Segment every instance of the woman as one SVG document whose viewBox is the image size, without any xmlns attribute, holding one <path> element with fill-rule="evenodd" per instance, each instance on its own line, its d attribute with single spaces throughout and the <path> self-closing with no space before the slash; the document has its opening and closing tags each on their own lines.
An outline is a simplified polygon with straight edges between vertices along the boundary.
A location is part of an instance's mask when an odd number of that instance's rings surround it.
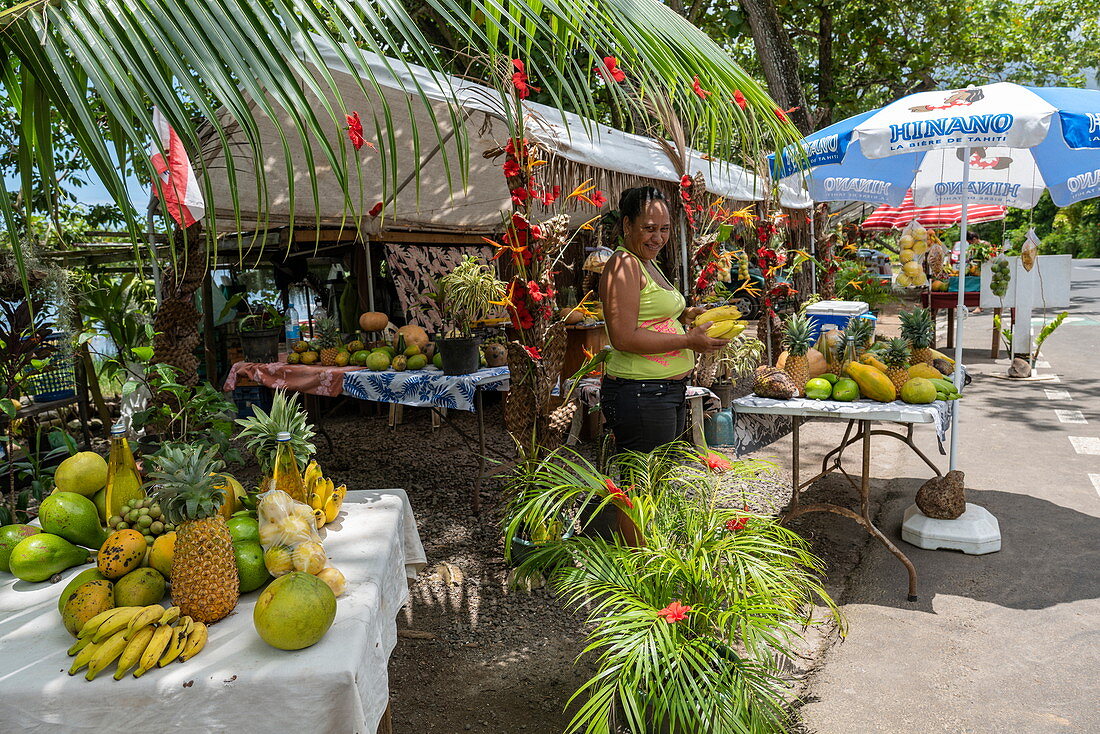
<svg viewBox="0 0 1100 734">
<path fill-rule="evenodd" d="M 707 323 L 685 330 L 683 323 L 693 320 L 703 309 L 686 307 L 685 300 L 657 267 L 655 260 L 670 238 L 669 206 L 661 193 L 651 186 L 624 190 L 619 203 L 623 243 L 605 265 L 600 287 L 607 332 L 612 348 L 605 366 L 601 402 L 602 411 L 620 449 L 646 452 L 681 438 L 686 431 L 686 385 L 694 365 L 694 353 L 714 352 L 729 341 L 706 336 Z"/>
</svg>

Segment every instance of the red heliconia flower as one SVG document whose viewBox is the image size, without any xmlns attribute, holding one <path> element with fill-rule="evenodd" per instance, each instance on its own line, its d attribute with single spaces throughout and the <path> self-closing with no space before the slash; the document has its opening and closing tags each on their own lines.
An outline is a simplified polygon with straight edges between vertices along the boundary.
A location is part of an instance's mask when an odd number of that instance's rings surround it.
<svg viewBox="0 0 1100 734">
<path fill-rule="evenodd" d="M 540 352 L 537 347 L 529 346 L 524 345 L 523 347 L 532 360 L 538 361 L 542 359 Z"/>
<path fill-rule="evenodd" d="M 537 240 L 542 239 L 543 235 L 540 227 L 536 225 L 531 225 L 529 231 L 531 239 Z"/>
<path fill-rule="evenodd" d="M 728 520 L 725 524 L 725 528 L 732 533 L 739 531 L 745 528 L 747 524 L 748 518 L 744 516 Z"/>
<path fill-rule="evenodd" d="M 702 87 L 698 74 L 693 79 L 692 89 L 695 94 L 704 100 L 712 94 L 712 92 L 707 90 Z"/>
<path fill-rule="evenodd" d="M 504 149 L 508 155 L 519 157 L 521 155 L 526 156 L 528 144 L 525 138 L 521 139 L 509 138 Z M 518 139 L 520 149 L 518 151 L 516 144 Z"/>
<path fill-rule="evenodd" d="M 683 605 L 678 600 L 672 602 L 667 606 L 657 612 L 658 616 L 664 619 L 665 622 L 671 624 L 683 621 L 692 608 L 690 605 Z"/>
<path fill-rule="evenodd" d="M 609 478 L 605 478 L 604 483 L 613 501 L 620 502 L 630 509 L 634 507 L 632 502 L 629 498 L 624 490 L 620 488 Z"/>
<path fill-rule="evenodd" d="M 356 111 L 346 115 L 346 119 L 348 126 L 347 131 L 349 139 L 355 150 L 359 151 L 366 141 L 363 135 L 363 127 L 360 118 L 359 113 Z"/>
<path fill-rule="evenodd" d="M 384 204 L 380 201 L 373 206 L 369 212 L 369 216 L 373 218 L 377 217 L 381 214 Z"/>
<path fill-rule="evenodd" d="M 540 303 L 553 297 L 556 293 L 551 286 L 548 285 L 544 288 L 540 288 L 539 284 L 535 281 L 528 281 L 527 286 L 528 294 L 531 300 L 536 303 Z"/>
<path fill-rule="evenodd" d="M 516 71 L 512 74 L 511 81 L 519 97 L 523 99 L 527 98 L 530 94 L 530 90 L 541 91 L 541 89 L 528 83 L 528 76 L 525 71 L 525 66 L 523 61 L 519 59 L 513 59 L 512 63 Z"/>
<path fill-rule="evenodd" d="M 605 81 L 613 81 L 617 83 L 624 81 L 626 77 L 625 72 L 618 68 L 618 62 L 616 57 L 611 56 L 603 57 L 604 66 L 606 66 L 606 72 L 599 66 L 595 67 L 595 71 L 601 74 Z"/>
<path fill-rule="evenodd" d="M 526 304 L 527 292 L 526 284 L 522 280 L 515 279 L 509 285 L 507 299 L 510 305 L 508 311 L 514 328 L 522 330 L 529 329 L 534 326 L 534 320 L 529 311 Z"/>
<path fill-rule="evenodd" d="M 596 190 L 588 197 L 593 205 L 598 208 L 602 208 L 607 202 L 606 196 L 604 195 L 602 191 Z"/>
<path fill-rule="evenodd" d="M 515 206 L 523 206 L 527 201 L 530 196 L 530 190 L 524 187 L 518 187 L 510 191 L 512 201 Z"/>
<path fill-rule="evenodd" d="M 520 175 L 522 169 L 517 161 L 513 158 L 509 157 L 503 165 L 503 172 L 506 177 L 511 178 Z"/>
<path fill-rule="evenodd" d="M 785 122 L 789 122 L 788 114 L 800 109 L 797 107 L 792 107 L 785 110 L 778 108 L 774 110 L 775 114 L 781 121 Z"/>
<path fill-rule="evenodd" d="M 732 468 L 731 462 L 723 456 L 715 452 L 707 452 L 702 458 L 708 469 L 714 472 L 723 472 Z"/>
<path fill-rule="evenodd" d="M 744 95 L 740 89 L 735 90 L 733 99 L 736 104 L 744 111 L 747 107 L 747 101 Z"/>
<path fill-rule="evenodd" d="M 530 229 L 530 223 L 522 213 L 514 212 L 511 217 L 511 223 L 514 228 L 519 231 L 526 231 Z"/>
</svg>

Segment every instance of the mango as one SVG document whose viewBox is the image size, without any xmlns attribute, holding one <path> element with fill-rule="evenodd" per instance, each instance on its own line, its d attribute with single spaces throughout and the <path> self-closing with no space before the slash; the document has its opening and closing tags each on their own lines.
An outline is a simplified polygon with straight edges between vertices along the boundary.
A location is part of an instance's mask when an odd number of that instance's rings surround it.
<svg viewBox="0 0 1100 734">
<path fill-rule="evenodd" d="M 135 529 L 124 529 L 111 534 L 101 547 L 97 559 L 98 568 L 103 575 L 110 579 L 117 579 L 140 567 L 145 558 L 147 544 L 142 534 Z"/>
<path fill-rule="evenodd" d="M 62 611 L 62 619 L 65 627 L 75 638 L 83 626 L 88 620 L 104 611 L 114 608 L 113 584 L 107 580 L 95 580 L 86 583 L 78 587 L 66 603 Z"/>
<path fill-rule="evenodd" d="M 67 458 L 56 469 L 54 477 L 55 484 L 61 492 L 72 492 L 88 497 L 92 496 L 106 485 L 107 479 L 107 462 L 101 455 L 85 450 Z"/>
<path fill-rule="evenodd" d="M 24 524 L 13 524 L 0 527 L 0 570 L 10 573 L 9 558 L 13 549 L 25 538 L 43 532 L 40 528 Z"/>
<path fill-rule="evenodd" d="M 97 549 L 104 543 L 105 533 L 99 519 L 99 513 L 93 501 L 87 497 L 76 493 L 62 491 L 51 495 L 42 501 L 39 510 L 39 519 L 44 531 L 61 537 L 75 544 Z"/>
<path fill-rule="evenodd" d="M 166 589 L 165 579 L 160 572 L 153 568 L 144 567 L 135 569 L 116 581 L 114 591 L 114 601 L 116 606 L 147 606 L 158 603 L 163 599 Z"/>
<path fill-rule="evenodd" d="M 89 562 L 91 557 L 87 550 L 77 546 L 58 536 L 47 533 L 40 533 L 24 539 L 13 549 L 9 560 L 11 572 L 19 579 L 30 582 L 40 582 L 71 567 Z"/>
<path fill-rule="evenodd" d="M 102 580 L 107 580 L 99 571 L 97 567 L 83 570 L 72 577 L 66 585 L 59 597 L 58 604 L 58 612 L 62 614 L 66 603 L 76 590 L 81 586 L 91 581 Z"/>
</svg>

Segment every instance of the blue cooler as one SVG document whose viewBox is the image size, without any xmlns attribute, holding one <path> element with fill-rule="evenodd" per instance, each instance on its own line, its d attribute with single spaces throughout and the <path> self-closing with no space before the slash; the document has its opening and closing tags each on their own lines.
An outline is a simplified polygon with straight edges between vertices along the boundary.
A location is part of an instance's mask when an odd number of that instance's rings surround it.
<svg viewBox="0 0 1100 734">
<path fill-rule="evenodd" d="M 870 313 L 866 302 L 831 300 L 818 302 L 807 307 L 806 314 L 812 325 L 812 340 L 816 341 L 821 331 L 836 328 L 842 330 L 846 329 L 851 319 Z"/>
</svg>

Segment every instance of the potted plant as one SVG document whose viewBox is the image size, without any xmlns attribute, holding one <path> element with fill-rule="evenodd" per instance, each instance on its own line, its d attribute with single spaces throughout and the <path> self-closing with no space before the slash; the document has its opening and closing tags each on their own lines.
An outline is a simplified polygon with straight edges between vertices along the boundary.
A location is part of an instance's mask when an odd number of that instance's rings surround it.
<svg viewBox="0 0 1100 734">
<path fill-rule="evenodd" d="M 442 338 L 437 341 L 445 375 L 467 374 L 478 370 L 480 363 L 479 339 L 472 335 L 471 323 L 486 318 L 494 306 L 504 301 L 506 285 L 497 278 L 491 267 L 482 263 L 473 257 L 467 256 L 460 264 L 437 281 L 434 297 L 442 319 Z"/>
<path fill-rule="evenodd" d="M 278 346 L 283 333 L 285 318 L 272 304 L 263 304 L 243 317 L 237 325 L 245 361 L 252 362 L 275 362 L 278 358 Z"/>
</svg>

